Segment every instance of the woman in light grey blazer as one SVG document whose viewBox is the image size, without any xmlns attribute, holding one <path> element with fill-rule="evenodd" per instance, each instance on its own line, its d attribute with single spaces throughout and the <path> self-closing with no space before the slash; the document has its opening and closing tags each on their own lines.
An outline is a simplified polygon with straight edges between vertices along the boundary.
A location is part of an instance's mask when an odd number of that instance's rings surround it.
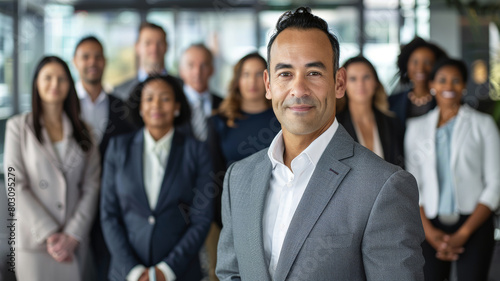
<svg viewBox="0 0 500 281">
<path fill-rule="evenodd" d="M 86 253 L 89 232 L 96 210 L 99 191 L 100 161 L 97 147 L 91 139 L 89 130 L 79 117 L 80 111 L 78 99 L 68 67 L 65 62 L 56 57 L 44 57 L 38 65 L 35 71 L 32 87 L 32 112 L 15 116 L 8 120 L 6 129 L 4 167 L 9 197 L 15 194 L 15 215 L 17 226 L 17 237 L 15 237 L 16 276 L 19 281 L 28 280 L 81 280 Z"/>
<path fill-rule="evenodd" d="M 405 142 L 406 167 L 417 179 L 420 195 L 420 208 L 426 239 L 422 246 L 425 259 L 424 273 L 426 280 L 449 280 L 451 262 L 456 261 L 458 280 L 487 280 L 488 271 L 494 246 L 492 211 L 498 208 L 500 197 L 500 175 L 497 170 L 500 165 L 500 135 L 492 117 L 477 111 L 466 105 L 461 105 L 462 93 L 466 87 L 467 69 L 462 61 L 447 59 L 436 64 L 431 74 L 431 92 L 435 95 L 438 107 L 425 115 L 408 121 Z"/>
</svg>

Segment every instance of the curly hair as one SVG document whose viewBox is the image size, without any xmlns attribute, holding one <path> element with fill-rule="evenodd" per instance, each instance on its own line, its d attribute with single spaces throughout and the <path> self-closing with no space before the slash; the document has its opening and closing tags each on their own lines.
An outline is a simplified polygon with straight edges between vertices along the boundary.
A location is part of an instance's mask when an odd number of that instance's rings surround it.
<svg viewBox="0 0 500 281">
<path fill-rule="evenodd" d="M 407 71 L 408 61 L 410 57 L 414 51 L 420 48 L 426 48 L 432 51 L 434 55 L 435 62 L 444 58 L 448 58 L 446 52 L 438 46 L 423 39 L 417 36 L 412 41 L 405 45 L 401 47 L 401 50 L 397 60 L 397 66 L 399 70 L 397 75 L 400 77 L 400 81 L 404 84 L 408 84 L 410 81 L 408 77 Z"/>
<path fill-rule="evenodd" d="M 233 77 L 229 85 L 229 90 L 227 96 L 218 108 L 217 113 L 226 119 L 227 119 L 226 124 L 230 127 L 235 127 L 235 120 L 243 118 L 241 111 L 242 96 L 239 87 L 239 81 L 242 73 L 242 69 L 245 62 L 250 59 L 256 59 L 260 60 L 263 64 L 266 69 L 267 64 L 265 59 L 257 53 L 250 53 L 239 60 L 237 64 L 233 67 Z M 271 102 L 268 100 L 266 100 L 269 106 L 271 106 Z"/>
</svg>

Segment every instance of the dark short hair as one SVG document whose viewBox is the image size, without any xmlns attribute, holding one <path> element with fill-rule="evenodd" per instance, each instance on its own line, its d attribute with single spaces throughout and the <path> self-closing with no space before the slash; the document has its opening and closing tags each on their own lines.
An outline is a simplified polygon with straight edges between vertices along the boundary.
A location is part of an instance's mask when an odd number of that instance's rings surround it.
<svg viewBox="0 0 500 281">
<path fill-rule="evenodd" d="M 139 27 L 137 38 L 137 42 L 139 41 L 140 35 L 143 30 L 147 28 L 153 29 L 158 31 L 162 32 L 165 37 L 165 39 L 167 39 L 167 35 L 165 30 L 160 26 L 153 23 L 147 22 L 142 22 L 140 26 Z"/>
<path fill-rule="evenodd" d="M 103 51 L 104 53 L 104 49 L 103 46 L 99 40 L 94 36 L 86 36 L 88 37 L 83 37 L 76 45 L 75 49 L 74 50 L 74 56 L 76 56 L 77 49 L 84 43 L 87 42 L 93 42 L 99 45 Z"/>
<path fill-rule="evenodd" d="M 400 80 L 404 85 L 410 82 L 407 72 L 408 70 L 408 62 L 410 57 L 415 50 L 422 48 L 426 48 L 432 51 L 434 55 L 435 62 L 443 58 L 446 58 L 447 56 L 446 52 L 438 46 L 423 39 L 417 36 L 411 41 L 407 44 L 401 47 L 400 53 L 397 59 L 397 65 L 399 70 L 398 75 L 400 76 Z"/>
<path fill-rule="evenodd" d="M 66 98 L 63 103 L 63 110 L 64 112 L 70 120 L 73 128 L 73 136 L 82 150 L 87 153 L 93 145 L 88 128 L 80 118 L 80 105 L 73 80 L 68 66 L 61 58 L 54 56 L 46 56 L 40 61 L 35 69 L 32 84 L 32 112 L 35 134 L 39 142 L 43 144 L 42 131 L 42 127 L 40 120 L 43 114 L 43 108 L 37 83 L 40 72 L 44 66 L 50 63 L 56 63 L 62 66 L 69 82 L 69 91 Z"/>
<path fill-rule="evenodd" d="M 130 122 L 136 126 L 141 127 L 145 125 L 140 114 L 140 107 L 142 92 L 145 86 L 151 82 L 157 80 L 161 80 L 171 86 L 174 92 L 175 102 L 178 102 L 180 105 L 180 112 L 179 116 L 175 117 L 174 122 L 174 126 L 176 127 L 184 124 L 190 122 L 191 116 L 191 110 L 186 97 L 178 79 L 172 76 L 168 75 L 151 75 L 144 81 L 136 86 L 132 92 L 129 98 L 126 102 L 126 106 L 130 109 Z"/>
<path fill-rule="evenodd" d="M 193 44 L 192 44 L 184 50 L 183 55 L 190 49 L 193 48 L 197 48 L 202 50 L 206 53 L 209 60 L 212 65 L 213 63 L 213 55 L 211 51 L 202 43 L 195 43 Z"/>
<path fill-rule="evenodd" d="M 316 28 L 324 32 L 327 36 L 332 46 L 333 56 L 334 74 L 339 67 L 339 58 L 340 54 L 339 43 L 337 37 L 331 33 L 329 31 L 327 22 L 321 18 L 311 13 L 311 9 L 308 7 L 300 7 L 293 11 L 288 11 L 281 15 L 276 25 L 276 29 L 269 41 L 267 48 L 268 71 L 270 71 L 270 64 L 271 60 L 270 55 L 271 48 L 274 41 L 281 32 L 288 28 L 294 28 L 303 30 Z"/>
<path fill-rule="evenodd" d="M 436 62 L 430 74 L 430 81 L 434 80 L 438 71 L 442 68 L 447 66 L 456 68 L 460 73 L 462 77 L 463 82 L 466 83 L 467 81 L 468 76 L 468 72 L 466 64 L 461 60 L 454 59 L 450 58 L 447 58 L 443 59 L 439 60 L 441 61 Z"/>
</svg>

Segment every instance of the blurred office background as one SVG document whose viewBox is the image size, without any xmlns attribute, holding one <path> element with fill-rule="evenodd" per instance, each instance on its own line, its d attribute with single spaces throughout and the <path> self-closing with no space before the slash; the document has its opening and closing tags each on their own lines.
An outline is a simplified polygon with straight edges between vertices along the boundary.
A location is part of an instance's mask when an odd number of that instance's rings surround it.
<svg viewBox="0 0 500 281">
<path fill-rule="evenodd" d="M 3 166 L 3 145 L 6 119 L 15 114 L 30 110 L 32 70 L 43 55 L 52 54 L 60 56 L 70 64 L 75 79 L 79 79 L 71 62 L 75 45 L 82 36 L 94 35 L 103 42 L 107 61 L 104 79 L 105 86 L 110 89 L 135 75 L 136 67 L 134 49 L 139 24 L 143 21 L 149 21 L 164 27 L 167 32 L 169 47 L 166 58 L 166 69 L 176 76 L 181 53 L 189 44 L 203 42 L 214 52 L 216 72 L 211 81 L 211 88 L 224 97 L 232 72 L 232 67 L 244 54 L 257 50 L 266 58 L 266 45 L 278 17 L 285 11 L 301 5 L 311 6 L 313 12 L 326 20 L 341 42 L 341 65 L 347 58 L 361 53 L 373 62 L 388 93 L 398 90 L 396 61 L 401 44 L 407 43 L 416 35 L 438 44 L 453 57 L 463 58 L 468 64 L 471 74 L 466 101 L 477 108 L 495 115 L 498 121 L 496 102 L 500 95 L 500 5 L 498 0 L 314 0 L 305 1 L 283 0 L 60 0 L 0 0 L 0 166 Z M 0 212 L 2 220 L 0 234 L 0 254 L 5 246 L 4 207 Z M 2 187 L 0 194 L 0 207 L 5 205 L 5 194 Z M 2 262 L 0 269 L 4 269 L 6 265 Z"/>
</svg>

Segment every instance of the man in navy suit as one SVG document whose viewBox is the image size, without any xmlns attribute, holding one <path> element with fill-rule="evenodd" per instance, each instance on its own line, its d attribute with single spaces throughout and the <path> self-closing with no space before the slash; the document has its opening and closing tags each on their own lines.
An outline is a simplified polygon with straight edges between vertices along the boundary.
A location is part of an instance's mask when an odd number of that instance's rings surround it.
<svg viewBox="0 0 500 281">
<path fill-rule="evenodd" d="M 73 62 L 79 73 L 80 80 L 76 84 L 76 88 L 80 101 L 82 118 L 87 124 L 91 126 L 94 139 L 99 145 L 100 155 L 104 155 L 107 146 L 111 137 L 117 135 L 130 132 L 133 126 L 126 119 L 126 113 L 123 102 L 119 99 L 111 94 L 106 93 L 103 88 L 102 79 L 104 68 L 106 63 L 102 45 L 97 38 L 90 36 L 81 39 L 75 49 Z M 96 270 L 96 275 L 95 280 L 106 280 L 110 257 L 102 236 L 102 232 L 98 219 L 96 219 L 91 232 L 91 242 Z"/>
<path fill-rule="evenodd" d="M 191 126 L 193 132 L 196 138 L 202 141 L 207 140 L 207 120 L 219 106 L 222 101 L 220 97 L 209 90 L 209 80 L 214 71 L 213 62 L 213 54 L 204 44 L 193 44 L 184 51 L 179 68 L 180 76 L 184 83 L 183 88 L 189 103 L 192 111 Z"/>
</svg>

